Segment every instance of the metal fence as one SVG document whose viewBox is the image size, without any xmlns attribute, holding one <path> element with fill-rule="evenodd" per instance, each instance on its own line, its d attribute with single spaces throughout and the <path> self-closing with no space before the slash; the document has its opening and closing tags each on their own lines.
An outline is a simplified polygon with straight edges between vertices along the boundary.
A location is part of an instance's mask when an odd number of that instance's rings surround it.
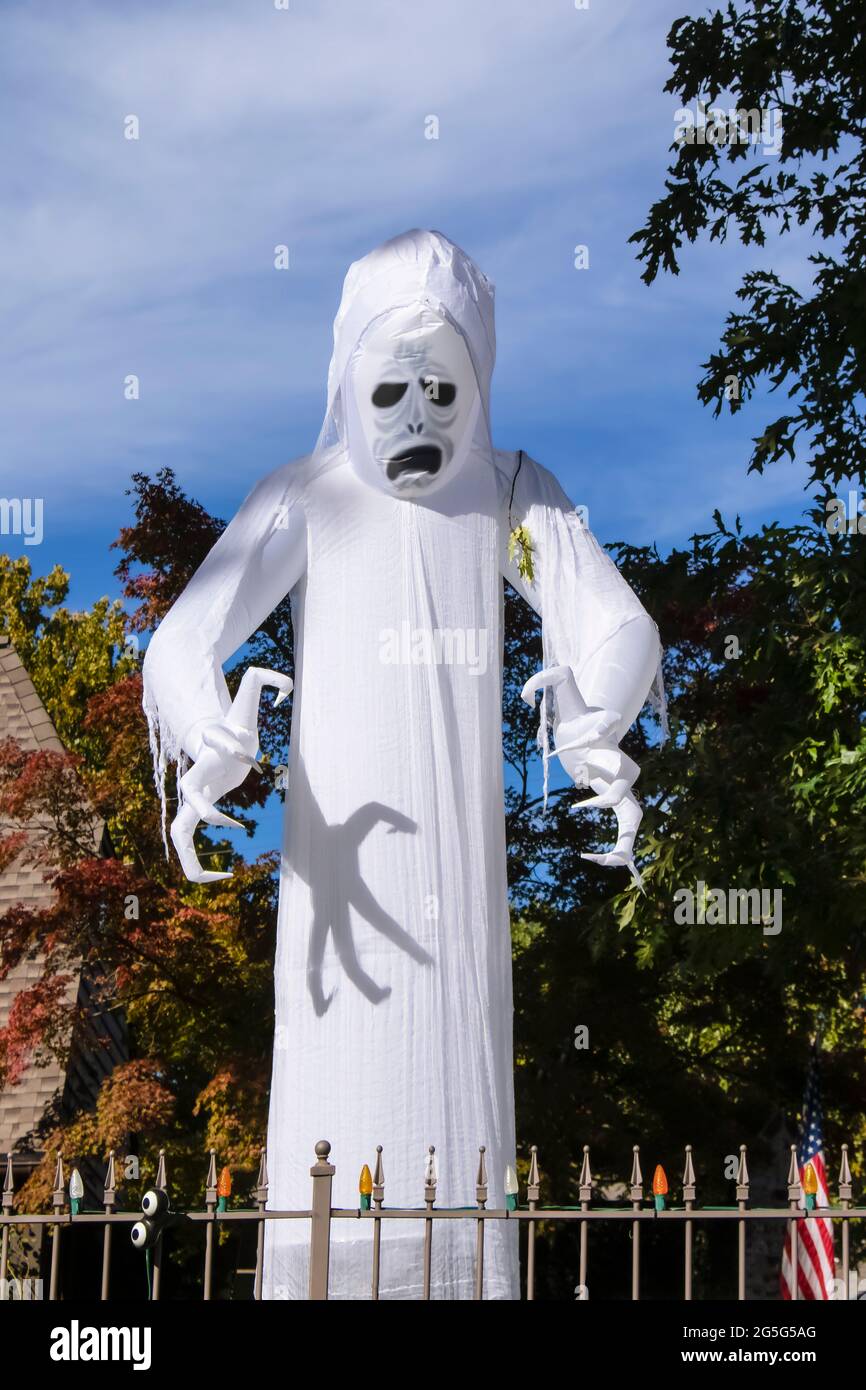
<svg viewBox="0 0 866 1390">
<path fill-rule="evenodd" d="M 746 1300 L 747 1249 L 746 1234 L 750 1221 L 788 1223 L 795 1268 L 800 1223 L 807 1218 L 829 1218 L 842 1227 L 841 1298 L 849 1299 L 850 1222 L 866 1218 L 866 1207 L 852 1205 L 852 1181 L 847 1146 L 843 1144 L 836 1205 L 805 1209 L 795 1149 L 792 1145 L 787 1207 L 751 1207 L 746 1145 L 740 1147 L 735 1206 L 696 1207 L 696 1179 L 690 1145 L 686 1149 L 681 1189 L 682 1205 L 669 1205 L 667 1180 L 659 1167 L 648 1195 L 635 1146 L 627 1203 L 594 1207 L 589 1150 L 584 1148 L 577 1207 L 542 1206 L 538 1154 L 533 1146 L 523 1206 L 515 1193 L 503 1209 L 488 1208 L 488 1182 L 484 1148 L 480 1149 L 474 1208 L 437 1208 L 435 1166 L 429 1162 L 423 1189 L 423 1207 L 387 1208 L 381 1147 L 373 1174 L 362 1173 L 358 1208 L 332 1207 L 332 1183 L 336 1168 L 329 1162 L 330 1144 L 321 1140 L 315 1147 L 310 1208 L 293 1210 L 268 1210 L 268 1176 L 264 1149 L 250 1208 L 229 1207 L 217 1175 L 216 1151 L 211 1150 L 203 1210 L 170 1212 L 165 1155 L 161 1150 L 150 1200 L 152 1218 L 116 1209 L 115 1155 L 109 1155 L 101 1211 L 81 1211 L 81 1201 L 68 1195 L 62 1155 L 57 1156 L 51 1213 L 21 1213 L 14 1210 L 12 1155 L 8 1159 L 0 1209 L 0 1298 L 16 1297 L 7 1278 L 10 1228 L 42 1225 L 51 1231 L 49 1300 L 61 1299 L 61 1243 L 70 1228 L 91 1225 L 103 1227 L 100 1299 L 110 1299 L 113 1238 L 118 1227 L 130 1233 L 135 1226 L 149 1257 L 149 1298 L 161 1298 L 164 1228 L 171 1221 L 203 1226 L 202 1299 L 213 1298 L 215 1230 L 226 1225 L 254 1223 L 258 1231 L 253 1298 L 261 1300 L 265 1222 L 280 1220 L 309 1221 L 309 1300 L 327 1300 L 332 1222 L 350 1220 L 371 1224 L 370 1289 L 373 1301 L 379 1298 L 382 1222 L 423 1221 L 423 1300 L 431 1299 L 431 1263 L 435 1224 L 446 1219 L 476 1222 L 474 1300 L 484 1299 L 485 1230 L 491 1220 L 526 1223 L 525 1299 L 536 1297 L 536 1248 L 539 1224 L 576 1223 L 579 1229 L 580 1288 L 586 1289 L 589 1272 L 590 1228 L 594 1222 L 619 1223 L 630 1231 L 631 1300 L 641 1297 L 641 1229 L 648 1222 L 680 1226 L 683 1245 L 683 1299 L 694 1298 L 694 1228 L 703 1223 L 727 1222 L 737 1243 L 737 1299 Z"/>
</svg>

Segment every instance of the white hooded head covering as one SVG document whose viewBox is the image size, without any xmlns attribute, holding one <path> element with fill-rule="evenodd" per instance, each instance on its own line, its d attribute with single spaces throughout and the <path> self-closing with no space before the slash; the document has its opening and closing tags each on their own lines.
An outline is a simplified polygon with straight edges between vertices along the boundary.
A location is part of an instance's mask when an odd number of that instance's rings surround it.
<svg viewBox="0 0 866 1390">
<path fill-rule="evenodd" d="M 411 305 L 425 305 L 459 330 L 465 338 L 475 370 L 485 412 L 488 417 L 490 384 L 495 359 L 494 286 L 467 254 L 440 232 L 414 229 L 393 238 L 350 265 L 344 281 L 341 302 L 334 323 L 334 347 L 329 369 L 327 415 L 336 414 L 341 385 L 351 356 L 368 325 L 387 311 Z"/>
<path fill-rule="evenodd" d="M 490 384 L 495 357 L 494 286 L 467 255 L 439 232 L 414 229 L 394 238 L 349 266 L 334 327 L 334 347 L 329 369 L 327 408 L 316 449 L 317 457 L 342 455 L 351 442 L 350 461 L 362 480 L 382 490 L 420 496 L 435 491 L 455 476 L 473 447 L 491 455 L 489 412 Z M 382 363 L 385 379 L 397 377 L 395 404 L 377 411 L 370 403 L 371 362 Z M 437 375 L 419 375 L 437 355 L 437 344 L 444 350 L 453 371 L 440 399 Z M 410 444 L 414 453 L 432 455 L 428 471 L 411 474 L 412 460 L 404 460 L 405 475 L 387 450 L 402 452 Z"/>
</svg>

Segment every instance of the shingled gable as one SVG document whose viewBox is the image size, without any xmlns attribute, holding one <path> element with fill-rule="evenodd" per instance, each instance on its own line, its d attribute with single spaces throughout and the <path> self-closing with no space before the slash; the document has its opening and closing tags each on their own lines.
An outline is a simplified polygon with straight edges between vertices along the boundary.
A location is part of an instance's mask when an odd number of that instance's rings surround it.
<svg viewBox="0 0 866 1390">
<path fill-rule="evenodd" d="M 13 1153 L 15 1167 L 22 1175 L 40 1159 L 39 1128 L 47 1118 L 92 1103 L 103 1077 L 127 1054 L 123 1024 L 113 1013 L 98 1019 L 98 1032 L 108 1046 L 86 1052 L 74 1051 L 65 1070 L 52 1058 L 42 1067 L 31 1062 L 18 1083 L 0 1093 L 0 1154 Z M 63 751 L 63 746 L 9 638 L 0 636 L 0 741 L 11 738 L 28 751 L 48 750 Z M 30 907 L 44 906 L 52 901 L 53 891 L 44 881 L 42 869 L 17 860 L 0 874 L 0 915 L 17 902 Z M 21 961 L 0 983 L 0 1027 L 6 1024 L 16 994 L 39 979 L 41 968 L 39 959 Z M 90 984 L 81 970 L 70 988 L 70 1003 L 76 994 L 85 1007 L 90 997 Z M 99 854 L 103 839 L 102 825 L 94 817 L 94 848 Z"/>
</svg>

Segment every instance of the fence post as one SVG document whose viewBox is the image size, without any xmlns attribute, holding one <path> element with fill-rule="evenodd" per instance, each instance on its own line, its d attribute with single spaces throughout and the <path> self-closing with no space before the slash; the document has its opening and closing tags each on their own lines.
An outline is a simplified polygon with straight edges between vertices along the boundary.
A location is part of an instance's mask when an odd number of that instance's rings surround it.
<svg viewBox="0 0 866 1390">
<path fill-rule="evenodd" d="M 852 1180 L 848 1157 L 848 1144 L 842 1144 L 842 1159 L 838 1185 L 839 1198 L 843 1209 L 847 1209 L 851 1206 L 852 1192 Z M 850 1253 L 849 1228 L 850 1224 L 846 1219 L 842 1224 L 842 1236 L 843 1300 L 850 1299 L 849 1279 Z"/>
<path fill-rule="evenodd" d="M 474 1300 L 483 1300 L 484 1242 L 485 1235 L 483 1219 L 479 1219 L 477 1223 L 476 1242 L 476 1260 Z M 485 1146 L 480 1146 L 479 1155 L 479 1165 L 476 1182 L 476 1200 L 479 1210 L 484 1210 L 488 1196 L 488 1183 L 485 1159 Z"/>
<path fill-rule="evenodd" d="M 109 1297 L 112 1229 L 111 1222 L 106 1222 L 103 1231 L 103 1254 L 101 1288 L 101 1301 L 107 1301 Z M 103 1194 L 103 1203 L 106 1214 L 110 1214 L 114 1212 L 116 1201 L 116 1175 L 115 1154 L 113 1148 L 109 1154 L 108 1162 Z"/>
<path fill-rule="evenodd" d="M 381 1233 L 381 1217 L 375 1216 L 374 1221 L 372 1293 L 372 1301 L 379 1301 Z M 382 1157 L 383 1145 L 377 1145 L 377 1156 L 374 1175 L 372 1196 L 374 1209 L 378 1213 L 381 1209 L 384 1198 L 384 1173 Z"/>
<path fill-rule="evenodd" d="M 791 1280 L 791 1300 L 797 1301 L 799 1296 L 798 1285 L 799 1281 L 798 1230 L 797 1214 L 801 1195 L 801 1187 L 799 1179 L 799 1169 L 796 1145 L 792 1144 L 788 1181 L 788 1197 L 791 1219 L 789 1223 L 790 1239 L 790 1254 L 792 1275 Z"/>
<path fill-rule="evenodd" d="M 211 1218 L 206 1224 L 205 1239 L 205 1264 L 203 1284 L 203 1301 L 210 1301 L 212 1294 L 214 1227 L 214 1222 Z M 206 1182 L 205 1204 L 208 1215 L 212 1218 L 217 1206 L 218 1196 L 217 1189 L 216 1152 L 212 1147 L 209 1152 L 209 1167 Z"/>
<path fill-rule="evenodd" d="M 335 1167 L 328 1162 L 331 1146 L 327 1140 L 320 1140 L 315 1147 L 317 1162 L 310 1168 L 310 1174 L 313 1179 L 309 1281 L 309 1300 L 314 1301 L 328 1300 L 332 1183 Z"/>
<path fill-rule="evenodd" d="M 527 1301 L 535 1301 L 535 1253 L 536 1223 L 534 1219 L 530 1219 L 528 1223 L 527 1242 Z M 531 1156 L 527 1190 L 527 1203 L 530 1211 L 535 1211 L 540 1197 L 540 1176 L 537 1159 L 537 1146 L 533 1145 L 531 1149 Z"/>
<path fill-rule="evenodd" d="M 52 1229 L 52 1240 L 49 1291 L 49 1301 L 57 1301 L 59 1296 L 60 1264 L 60 1244 L 61 1228 L 60 1224 L 53 1224 Z M 62 1215 L 65 1204 L 65 1186 L 62 1153 L 58 1152 L 56 1163 L 52 1204 L 56 1215 Z"/>
<path fill-rule="evenodd" d="M 746 1212 L 749 1199 L 750 1180 L 747 1164 L 747 1152 L 746 1145 L 742 1144 L 740 1148 L 740 1153 L 737 1177 L 736 1196 L 740 1212 Z M 746 1301 L 746 1221 L 742 1218 L 738 1223 L 738 1301 Z"/>
<path fill-rule="evenodd" d="M 632 1208 L 635 1213 L 640 1211 L 643 1200 L 643 1180 L 639 1157 L 639 1146 L 635 1145 L 633 1149 L 633 1163 L 630 1184 L 630 1197 Z M 638 1301 L 640 1297 L 640 1222 L 636 1218 L 632 1223 L 632 1301 Z"/>
<path fill-rule="evenodd" d="M 431 1217 L 426 1217 L 425 1222 L 422 1301 L 430 1300 L 431 1292 L 432 1243 L 433 1221 Z M 424 1198 L 427 1211 L 432 1211 L 434 1205 L 438 1180 L 435 1156 L 435 1146 L 430 1145 L 428 1152 L 425 1174 Z"/>
<path fill-rule="evenodd" d="M 159 1301 L 161 1292 L 161 1283 L 163 1244 L 163 1233 L 160 1229 L 153 1249 L 152 1260 L 152 1270 L 151 1301 Z M 154 1184 L 155 1189 L 168 1194 L 167 1174 L 164 1149 L 159 1150 L 157 1172 Z"/>
<path fill-rule="evenodd" d="M 7 1162 L 2 1194 L 0 1201 L 0 1209 L 5 1216 L 12 1213 L 14 1202 L 14 1186 L 12 1160 L 12 1155 L 10 1151 L 7 1155 Z M 4 1224 L 2 1231 L 2 1243 L 0 1243 L 0 1300 L 5 1300 L 8 1296 L 7 1276 L 9 1237 L 9 1226 Z"/>
<path fill-rule="evenodd" d="M 269 1181 L 266 1154 L 266 1149 L 263 1145 L 260 1152 L 260 1162 L 256 1185 L 253 1196 L 260 1213 L 264 1213 L 267 1204 Z M 254 1291 L 254 1300 L 262 1301 L 263 1269 L 265 1230 L 266 1221 L 262 1219 L 257 1222 L 257 1248 Z"/>
<path fill-rule="evenodd" d="M 579 1200 L 582 1211 L 588 1211 L 592 1193 L 592 1178 L 588 1145 L 584 1145 L 582 1165 L 579 1180 Z M 579 1283 L 581 1291 L 581 1298 L 585 1297 L 588 1268 L 588 1224 L 584 1221 L 580 1221 L 580 1228 Z"/>
<path fill-rule="evenodd" d="M 696 1193 L 696 1177 L 692 1157 L 692 1145 L 687 1145 L 685 1151 L 686 1155 L 684 1172 L 682 1184 L 684 1207 L 686 1211 L 693 1211 Z M 685 1221 L 685 1276 L 684 1301 L 691 1301 L 693 1294 L 693 1221 Z"/>
</svg>

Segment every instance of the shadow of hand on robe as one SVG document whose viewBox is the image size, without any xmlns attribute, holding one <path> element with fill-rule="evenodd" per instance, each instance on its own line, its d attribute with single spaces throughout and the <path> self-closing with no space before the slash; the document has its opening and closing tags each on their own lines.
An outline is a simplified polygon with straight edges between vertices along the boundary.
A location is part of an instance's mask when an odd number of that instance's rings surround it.
<svg viewBox="0 0 866 1390">
<path fill-rule="evenodd" d="M 415 820 L 380 802 L 368 802 L 353 812 L 343 823 L 327 824 L 300 765 L 295 773 L 292 814 L 306 821 L 310 859 L 319 866 L 320 873 L 311 872 L 312 865 L 302 865 L 297 835 L 305 835 L 300 825 L 295 825 L 292 837 L 296 852 L 292 855 L 293 865 L 310 886 L 313 916 L 310 931 L 307 964 L 308 985 L 317 1016 L 325 1015 L 336 990 L 325 996 L 322 980 L 324 956 L 329 932 L 339 961 L 348 978 L 372 1003 L 379 1004 L 391 994 L 391 987 L 381 986 L 362 968 L 353 939 L 350 911 L 351 907 L 377 931 L 421 965 L 433 965 L 433 957 L 383 908 L 360 875 L 359 847 L 378 824 L 387 824 L 389 834 L 419 832 Z"/>
</svg>

